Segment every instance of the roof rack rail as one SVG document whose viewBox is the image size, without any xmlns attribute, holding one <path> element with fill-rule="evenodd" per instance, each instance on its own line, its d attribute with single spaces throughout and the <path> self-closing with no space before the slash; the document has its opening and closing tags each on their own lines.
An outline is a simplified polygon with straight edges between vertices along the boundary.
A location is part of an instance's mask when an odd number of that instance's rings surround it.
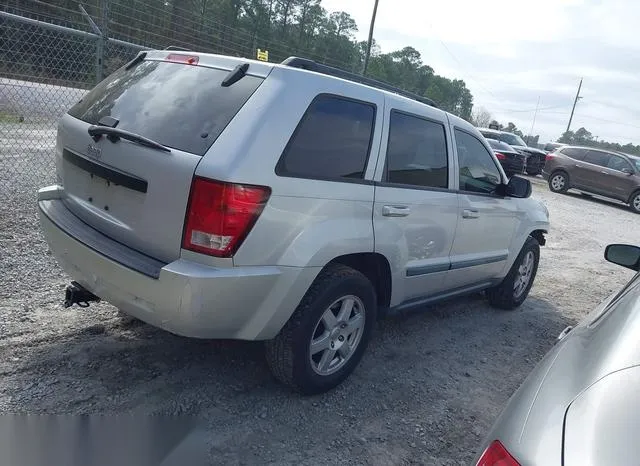
<svg viewBox="0 0 640 466">
<path fill-rule="evenodd" d="M 315 62 L 312 60 L 293 56 L 284 60 L 281 64 L 283 65 L 315 72 L 336 77 L 366 85 L 391 92 L 431 106 L 437 108 L 437 104 L 430 99 L 383 82 L 333 67 Z"/>
</svg>

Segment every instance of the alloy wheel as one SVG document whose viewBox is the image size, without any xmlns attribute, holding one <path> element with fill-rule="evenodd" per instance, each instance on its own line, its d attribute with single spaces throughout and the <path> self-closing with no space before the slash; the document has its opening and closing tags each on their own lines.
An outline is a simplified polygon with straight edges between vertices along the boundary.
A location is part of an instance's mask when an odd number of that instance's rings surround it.
<svg viewBox="0 0 640 466">
<path fill-rule="evenodd" d="M 363 302 L 356 296 L 348 295 L 337 300 L 328 307 L 322 315 L 315 327 L 310 344 L 310 358 L 311 366 L 318 375 L 326 376 L 334 373 L 344 366 L 355 352 L 362 338 L 365 324 L 365 311 Z"/>
</svg>

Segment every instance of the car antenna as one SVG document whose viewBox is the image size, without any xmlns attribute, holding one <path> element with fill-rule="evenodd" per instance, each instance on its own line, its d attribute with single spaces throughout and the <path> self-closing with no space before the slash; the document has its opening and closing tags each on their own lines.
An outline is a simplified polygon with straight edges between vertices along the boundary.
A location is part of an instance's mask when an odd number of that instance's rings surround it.
<svg viewBox="0 0 640 466">
<path fill-rule="evenodd" d="M 249 67 L 249 63 L 244 63 L 237 66 L 226 76 L 222 82 L 222 87 L 228 87 L 232 85 L 241 79 L 245 76 Z"/>
</svg>

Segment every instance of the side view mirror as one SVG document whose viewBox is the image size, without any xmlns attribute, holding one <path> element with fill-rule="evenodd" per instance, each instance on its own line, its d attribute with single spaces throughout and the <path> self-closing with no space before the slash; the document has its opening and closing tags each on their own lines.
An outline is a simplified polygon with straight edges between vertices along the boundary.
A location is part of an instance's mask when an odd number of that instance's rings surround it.
<svg viewBox="0 0 640 466">
<path fill-rule="evenodd" d="M 623 168 L 622 171 L 622 173 L 624 173 L 628 175 L 632 175 L 634 172 L 629 168 Z"/>
<path fill-rule="evenodd" d="M 512 176 L 506 186 L 505 193 L 506 196 L 518 198 L 527 198 L 531 196 L 532 192 L 532 187 L 531 183 L 528 179 L 516 176 Z"/>
<path fill-rule="evenodd" d="M 622 244 L 611 244 L 606 247 L 604 255 L 606 260 L 612 263 L 628 268 L 637 272 L 640 270 L 640 247 Z"/>
</svg>

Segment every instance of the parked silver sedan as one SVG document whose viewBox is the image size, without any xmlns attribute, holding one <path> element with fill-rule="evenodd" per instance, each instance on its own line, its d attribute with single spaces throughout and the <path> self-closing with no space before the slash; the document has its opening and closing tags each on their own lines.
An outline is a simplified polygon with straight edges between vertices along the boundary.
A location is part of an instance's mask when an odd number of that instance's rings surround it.
<svg viewBox="0 0 640 466">
<path fill-rule="evenodd" d="M 513 396 L 487 436 L 476 462 L 476 466 L 560 466 L 620 466 L 640 464 L 640 341 L 640 272 L 621 289 L 611 296 L 574 328 L 569 327 L 559 335 L 559 341 L 530 374 Z M 640 271 L 640 247 L 616 244 L 606 247 L 605 258 L 609 261 L 636 271 Z"/>
</svg>

